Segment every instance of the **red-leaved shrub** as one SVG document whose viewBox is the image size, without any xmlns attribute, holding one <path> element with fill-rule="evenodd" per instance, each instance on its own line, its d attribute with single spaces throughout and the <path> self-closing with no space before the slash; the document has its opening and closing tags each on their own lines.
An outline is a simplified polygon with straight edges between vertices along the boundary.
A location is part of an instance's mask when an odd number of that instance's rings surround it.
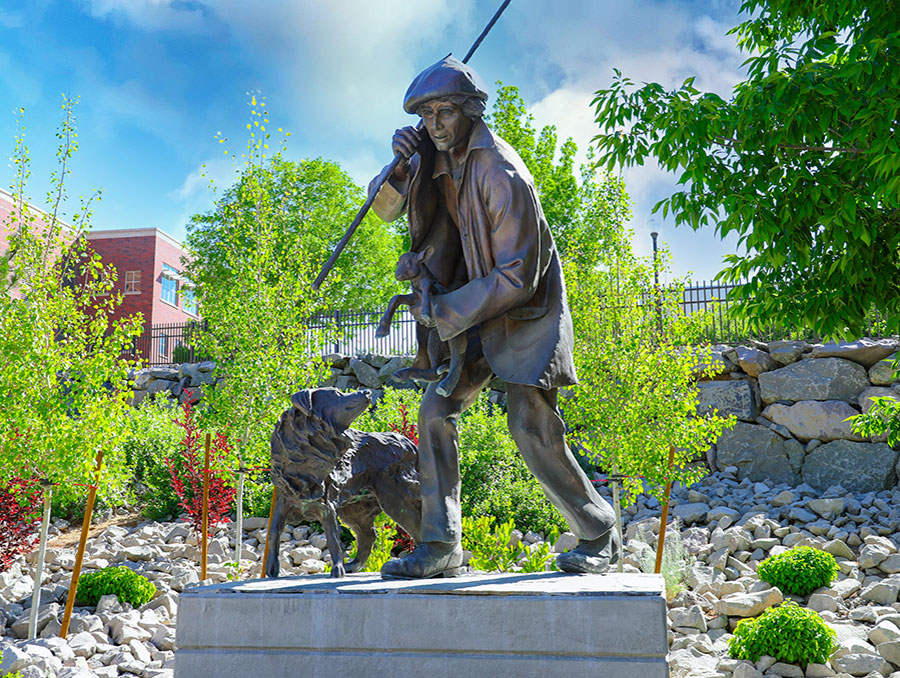
<svg viewBox="0 0 900 678">
<path fill-rule="evenodd" d="M 391 430 L 406 437 L 418 446 L 419 443 L 416 423 L 411 421 L 407 407 L 404 403 L 400 403 L 398 407 L 401 418 L 400 424 L 391 424 Z"/>
<path fill-rule="evenodd" d="M 42 497 L 42 490 L 37 480 L 15 477 L 0 488 L 0 572 L 7 570 L 17 555 L 31 549 L 38 537 L 37 530 L 40 520 Z"/>
<path fill-rule="evenodd" d="M 186 400 L 181 409 L 181 416 L 173 421 L 185 431 L 182 441 L 181 457 L 173 459 L 166 456 L 165 461 L 170 473 L 172 488 L 179 499 L 179 504 L 188 516 L 193 529 L 199 534 L 202 529 L 202 511 L 204 464 L 204 452 L 201 432 L 194 421 L 190 402 Z M 209 493 L 209 527 L 227 522 L 236 490 L 225 483 L 220 467 L 227 459 L 230 449 L 227 436 L 218 432 L 212 439 L 210 454 Z"/>
</svg>

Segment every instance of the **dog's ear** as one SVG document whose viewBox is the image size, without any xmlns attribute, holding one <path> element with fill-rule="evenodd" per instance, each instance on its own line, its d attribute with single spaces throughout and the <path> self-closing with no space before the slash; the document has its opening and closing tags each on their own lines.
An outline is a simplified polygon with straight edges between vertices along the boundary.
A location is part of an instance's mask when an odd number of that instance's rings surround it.
<svg viewBox="0 0 900 678">
<path fill-rule="evenodd" d="M 291 398 L 291 402 L 294 407 L 299 410 L 307 416 L 311 415 L 313 410 L 312 401 L 312 391 L 308 390 L 303 390 L 294 394 Z"/>
<path fill-rule="evenodd" d="M 428 245 L 419 253 L 417 257 L 417 261 L 421 262 L 429 260 L 433 255 L 435 250 L 433 246 Z"/>
</svg>

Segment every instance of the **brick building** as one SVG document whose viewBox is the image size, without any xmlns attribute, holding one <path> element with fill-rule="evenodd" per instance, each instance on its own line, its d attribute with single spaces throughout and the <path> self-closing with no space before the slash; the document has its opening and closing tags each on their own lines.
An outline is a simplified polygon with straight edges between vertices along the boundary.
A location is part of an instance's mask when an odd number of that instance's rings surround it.
<svg viewBox="0 0 900 678">
<path fill-rule="evenodd" d="M 21 205 L 17 198 L 6 190 L 0 189 L 0 256 L 5 255 L 9 248 L 8 238 L 19 228 L 16 219 L 30 219 L 32 232 L 40 233 L 47 229 L 52 220 L 50 215 L 31 204 Z M 60 247 L 52 253 L 57 256 L 64 247 L 68 247 L 75 235 L 75 230 L 70 224 L 60 219 L 56 219 L 60 237 Z M 13 288 L 12 293 L 15 298 L 19 296 L 17 289 Z"/>
<path fill-rule="evenodd" d="M 181 275 L 182 261 L 188 255 L 178 241 L 156 228 L 122 229 L 88 232 L 86 236 L 91 248 L 100 256 L 104 264 L 113 264 L 118 274 L 113 290 L 123 293 L 123 302 L 113 317 L 118 318 L 141 312 L 146 333 L 136 343 L 143 357 L 157 362 L 173 356 L 174 349 L 184 341 L 181 325 L 199 319 L 199 313 L 189 281 Z M 152 326 L 152 337 L 149 331 Z"/>
</svg>

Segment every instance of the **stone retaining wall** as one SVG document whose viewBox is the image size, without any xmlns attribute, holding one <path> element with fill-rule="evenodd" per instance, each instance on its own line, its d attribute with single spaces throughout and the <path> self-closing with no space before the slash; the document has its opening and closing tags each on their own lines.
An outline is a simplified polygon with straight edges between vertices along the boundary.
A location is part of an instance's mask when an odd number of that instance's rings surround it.
<svg viewBox="0 0 900 678">
<path fill-rule="evenodd" d="M 797 485 L 803 482 L 822 490 L 837 484 L 852 492 L 873 492 L 894 487 L 900 474 L 899 454 L 881 440 L 866 439 L 852 433 L 846 418 L 868 410 L 873 397 L 886 396 L 900 401 L 900 382 L 894 382 L 891 363 L 900 346 L 898 339 L 865 340 L 817 345 L 796 341 L 778 341 L 737 346 L 715 345 L 712 352 L 713 378 L 700 381 L 699 411 L 707 412 L 713 409 L 738 420 L 734 428 L 724 433 L 710 451 L 707 462 L 714 470 L 735 467 L 737 478 Z M 410 357 L 348 356 L 333 354 L 324 357 L 332 372 L 322 384 L 344 390 L 371 389 L 376 401 L 386 387 L 416 388 L 415 384 L 394 382 L 391 378 L 395 371 L 412 363 Z M 167 368 L 147 368 L 134 375 L 135 405 L 148 396 L 163 394 L 172 399 L 198 401 L 202 396 L 201 387 L 215 383 L 215 364 L 210 361 Z M 497 378 L 489 384 L 491 402 L 505 403 L 505 384 Z"/>
<path fill-rule="evenodd" d="M 900 383 L 893 382 L 892 362 L 900 345 L 896 339 L 866 340 L 815 345 L 797 341 L 778 341 L 750 346 L 715 345 L 713 352 L 714 379 L 700 382 L 700 410 L 716 409 L 722 414 L 736 416 L 738 423 L 720 437 L 709 458 L 712 468 L 736 467 L 738 478 L 796 485 L 803 482 L 822 490 L 837 484 L 852 492 L 880 491 L 897 485 L 899 455 L 880 439 L 867 439 L 852 433 L 846 419 L 869 409 L 872 398 L 882 396 L 900 400 Z"/>
</svg>

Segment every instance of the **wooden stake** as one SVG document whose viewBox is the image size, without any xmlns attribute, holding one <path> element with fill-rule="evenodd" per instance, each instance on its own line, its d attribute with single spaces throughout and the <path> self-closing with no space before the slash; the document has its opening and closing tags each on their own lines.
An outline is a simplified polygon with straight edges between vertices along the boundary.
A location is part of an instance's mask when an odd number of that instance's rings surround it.
<svg viewBox="0 0 900 678">
<path fill-rule="evenodd" d="M 669 503 L 672 483 L 671 476 L 674 464 L 675 447 L 670 445 L 668 472 L 669 479 L 667 480 L 665 492 L 665 501 L 663 505 L 659 532 L 659 536 L 655 567 L 654 572 L 659 574 L 661 569 L 667 524 Z"/>
<path fill-rule="evenodd" d="M 208 524 L 209 516 L 208 512 L 209 496 L 210 448 L 211 450 L 211 434 L 207 432 L 205 440 L 205 453 L 202 503 L 202 533 L 201 556 L 201 581 L 207 578 L 208 536 Z"/>
<path fill-rule="evenodd" d="M 97 453 L 94 484 L 90 488 L 87 503 L 85 510 L 79 544 L 67 598 L 65 610 L 60 632 L 60 637 L 66 639 L 76 596 L 78 583 L 83 562 L 92 516 L 100 475 L 104 453 L 104 448 Z"/>
<path fill-rule="evenodd" d="M 48 480 L 44 480 L 40 482 L 44 490 L 44 509 L 41 528 L 40 541 L 35 573 L 32 600 L 32 605 L 29 619 L 28 636 L 29 641 L 37 637 L 37 621 L 40 605 L 40 596 L 48 533 L 51 513 L 52 483 Z"/>
<path fill-rule="evenodd" d="M 617 567 L 619 573 L 624 573 L 624 544 L 621 511 L 620 498 L 619 493 L 620 489 L 618 479 L 611 482 L 612 488 L 614 504 L 614 510 L 616 522 L 616 526 L 622 550 L 619 556 Z M 612 468 L 614 478 L 618 475 L 617 465 L 614 463 Z"/>
<path fill-rule="evenodd" d="M 277 492 L 277 488 L 273 486 L 272 500 L 271 500 L 269 520 L 267 528 L 265 548 L 262 566 L 261 578 L 266 578 L 266 570 L 269 551 L 269 545 L 271 537 L 272 526 L 272 522 L 275 508 Z M 277 538 L 281 538 L 279 534 Z"/>
</svg>

